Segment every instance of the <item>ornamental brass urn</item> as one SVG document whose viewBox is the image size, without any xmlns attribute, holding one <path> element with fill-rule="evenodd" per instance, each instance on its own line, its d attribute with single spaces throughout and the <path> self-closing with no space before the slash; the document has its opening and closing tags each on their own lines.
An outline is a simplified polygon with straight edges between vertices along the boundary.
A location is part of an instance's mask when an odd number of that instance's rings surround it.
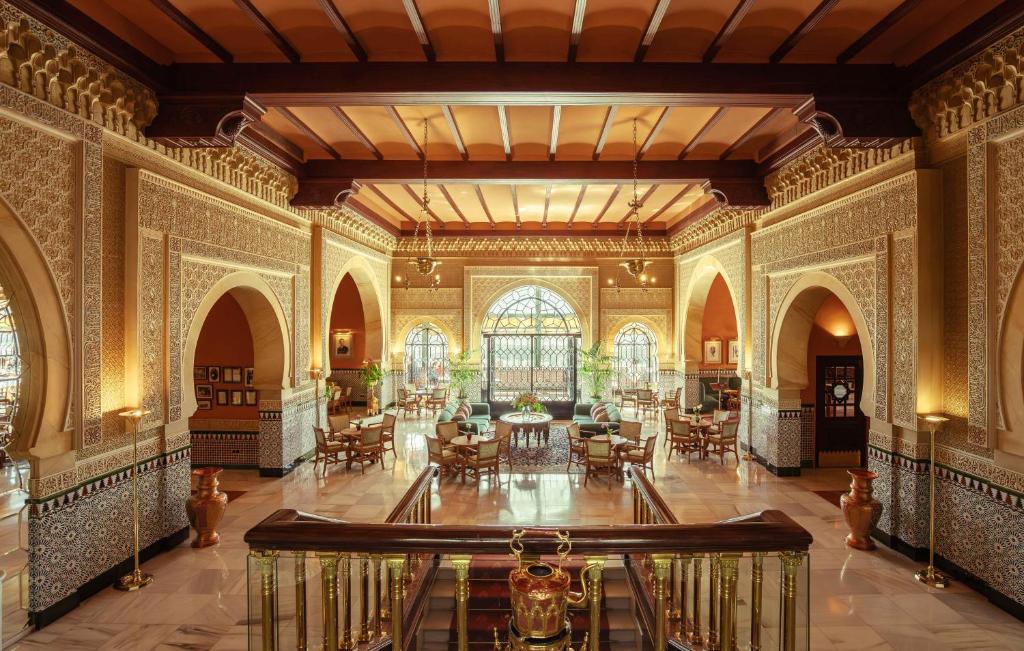
<svg viewBox="0 0 1024 651">
<path fill-rule="evenodd" d="M 583 589 L 581 593 L 570 592 L 571 576 L 561 568 L 571 549 L 570 535 L 557 532 L 559 561 L 557 567 L 540 561 L 525 563 L 522 558 L 523 547 L 522 540 L 525 530 L 519 530 L 513 533 L 510 546 L 519 566 L 510 572 L 508 580 L 511 593 L 512 615 L 509 626 L 509 643 L 504 646 L 500 645 L 495 628 L 495 648 L 516 651 L 570 651 L 571 631 L 567 615 L 568 606 L 579 606 L 586 602 L 588 595 L 586 579 L 590 566 L 585 567 L 579 574 Z"/>
</svg>

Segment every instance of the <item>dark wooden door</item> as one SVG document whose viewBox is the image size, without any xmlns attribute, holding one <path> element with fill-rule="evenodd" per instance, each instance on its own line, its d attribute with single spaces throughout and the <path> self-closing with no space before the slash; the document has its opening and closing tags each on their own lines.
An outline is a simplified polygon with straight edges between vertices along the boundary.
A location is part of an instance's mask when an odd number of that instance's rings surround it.
<svg viewBox="0 0 1024 651">
<path fill-rule="evenodd" d="M 861 356 L 818 356 L 816 360 L 816 466 L 827 466 L 846 465 L 861 466 L 866 465 L 867 425 L 866 419 L 859 406 L 863 379 L 863 361 Z"/>
</svg>

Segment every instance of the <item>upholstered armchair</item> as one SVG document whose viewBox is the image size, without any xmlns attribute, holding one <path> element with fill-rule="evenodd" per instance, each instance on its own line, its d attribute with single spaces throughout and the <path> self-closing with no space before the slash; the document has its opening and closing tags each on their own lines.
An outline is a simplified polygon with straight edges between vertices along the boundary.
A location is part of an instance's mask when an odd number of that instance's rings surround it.
<svg viewBox="0 0 1024 651">
<path fill-rule="evenodd" d="M 677 387 L 674 392 L 661 401 L 661 406 L 666 409 L 673 408 L 679 409 L 680 403 L 682 387 Z"/>
<path fill-rule="evenodd" d="M 624 463 L 628 461 L 631 469 L 639 469 L 643 470 L 650 469 L 651 478 L 654 479 L 654 472 L 653 463 L 656 444 L 656 437 L 652 436 L 644 441 L 643 447 L 631 445 L 620 451 L 620 461 Z"/>
<path fill-rule="evenodd" d="M 617 476 L 619 471 L 619 460 L 610 441 L 588 439 L 583 442 L 586 450 L 585 456 L 586 470 L 584 481 L 585 486 L 591 475 L 599 476 L 603 474 L 608 476 L 610 490 L 613 478 Z"/>
<path fill-rule="evenodd" d="M 339 436 L 342 431 L 348 429 L 350 426 L 350 419 L 349 415 L 343 414 L 330 414 L 328 417 L 328 424 L 330 436 L 335 439 Z"/>
<path fill-rule="evenodd" d="M 739 462 L 737 450 L 737 432 L 739 423 L 738 419 L 731 419 L 721 423 L 719 433 L 709 433 L 707 438 L 711 453 L 717 454 L 720 458 L 721 463 L 724 465 L 724 457 L 726 453 L 731 451 Z"/>
<path fill-rule="evenodd" d="M 671 429 L 670 422 L 679 418 L 679 407 L 669 407 L 664 410 L 665 426 L 665 439 L 664 444 L 667 446 L 670 440 L 670 435 Z"/>
<path fill-rule="evenodd" d="M 567 473 L 573 465 L 585 465 L 586 461 L 586 452 L 585 439 L 582 438 L 579 425 L 574 422 L 567 425 L 569 446 L 569 460 L 567 466 Z"/>
<path fill-rule="evenodd" d="M 500 478 L 499 468 L 500 460 L 499 453 L 502 440 L 496 439 L 480 441 L 476 448 L 470 448 L 464 460 L 463 477 L 467 474 L 473 474 L 479 482 L 483 472 L 492 472 Z"/>
<path fill-rule="evenodd" d="M 457 421 L 448 421 L 446 422 L 440 422 L 435 425 L 435 433 L 442 443 L 444 447 L 455 450 L 450 442 L 462 434 L 459 430 Z"/>
<path fill-rule="evenodd" d="M 389 412 L 385 412 L 382 419 L 381 430 L 382 444 L 384 452 L 391 451 L 396 460 L 397 456 L 394 445 L 395 431 L 395 427 L 397 419 L 396 414 Z"/>
<path fill-rule="evenodd" d="M 671 458 L 673 452 L 677 451 L 681 454 L 686 454 L 688 462 L 690 459 L 690 455 L 695 452 L 700 453 L 701 445 L 698 426 L 690 421 L 677 419 L 669 421 L 669 427 L 670 445 L 669 458 Z"/>
<path fill-rule="evenodd" d="M 641 439 L 642 423 L 638 421 L 628 421 L 624 420 L 620 422 L 618 434 L 624 438 L 628 439 L 633 444 L 639 445 Z"/>
<path fill-rule="evenodd" d="M 329 441 L 323 429 L 318 427 L 314 427 L 316 446 L 314 464 L 314 473 L 318 464 L 323 463 L 322 475 L 325 476 L 329 464 L 338 464 L 344 460 L 339 456 L 346 451 L 346 444 L 336 441 Z"/>
<path fill-rule="evenodd" d="M 442 475 L 450 471 L 454 471 L 458 466 L 459 458 L 455 451 L 451 449 L 446 449 L 440 439 L 429 435 L 426 438 L 427 442 L 428 456 L 429 462 L 438 466 Z"/>
<path fill-rule="evenodd" d="M 513 425 L 499 420 L 495 426 L 495 438 L 502 442 L 499 451 L 500 461 L 506 462 L 511 473 L 512 467 L 511 443 L 513 432 Z"/>
<path fill-rule="evenodd" d="M 420 404 L 419 397 L 414 391 L 410 393 L 407 388 L 400 388 L 398 391 L 397 411 L 404 412 L 406 419 L 410 411 L 415 411 L 418 415 L 420 412 Z"/>
<path fill-rule="evenodd" d="M 373 465 L 379 460 L 382 470 L 384 466 L 384 454 L 382 434 L 382 425 L 376 425 L 362 428 L 359 439 L 351 444 L 350 448 L 351 452 L 350 457 L 351 462 L 360 464 L 361 473 L 365 472 L 365 464 Z"/>
<path fill-rule="evenodd" d="M 658 407 L 658 402 L 657 397 L 654 391 L 649 389 L 638 389 L 636 393 L 636 408 L 639 414 L 641 414 L 641 418 L 645 417 L 648 411 L 657 411 Z"/>
</svg>

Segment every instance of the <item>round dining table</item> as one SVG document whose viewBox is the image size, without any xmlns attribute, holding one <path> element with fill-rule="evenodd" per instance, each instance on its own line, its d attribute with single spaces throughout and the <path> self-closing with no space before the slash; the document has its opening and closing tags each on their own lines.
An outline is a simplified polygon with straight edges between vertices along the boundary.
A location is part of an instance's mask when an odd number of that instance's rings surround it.
<svg viewBox="0 0 1024 651">
<path fill-rule="evenodd" d="M 525 414 L 517 411 L 504 414 L 499 417 L 501 421 L 513 426 L 514 443 L 518 447 L 518 437 L 521 430 L 526 436 L 526 447 L 529 447 L 531 434 L 535 435 L 539 446 L 542 434 L 546 445 L 549 441 L 550 425 L 554 417 L 548 413 L 535 413 L 529 412 Z"/>
</svg>

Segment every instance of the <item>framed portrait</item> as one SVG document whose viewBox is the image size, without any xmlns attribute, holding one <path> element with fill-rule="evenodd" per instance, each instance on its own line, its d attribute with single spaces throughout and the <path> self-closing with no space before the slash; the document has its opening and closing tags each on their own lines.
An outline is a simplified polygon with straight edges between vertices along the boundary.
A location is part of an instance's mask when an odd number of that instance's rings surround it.
<svg viewBox="0 0 1024 651">
<path fill-rule="evenodd" d="M 193 370 L 193 379 L 195 380 L 204 381 L 208 379 L 208 367 L 204 366 L 195 366 Z"/>
<path fill-rule="evenodd" d="M 739 364 L 740 354 L 739 339 L 732 339 L 728 341 L 727 355 L 728 353 L 727 362 L 729 364 Z"/>
<path fill-rule="evenodd" d="M 240 390 L 232 390 L 230 393 L 230 406 L 243 406 L 243 392 Z"/>
<path fill-rule="evenodd" d="M 212 405 L 211 400 L 207 399 L 202 399 L 197 401 L 198 406 L 198 410 L 212 410 Z"/>
<path fill-rule="evenodd" d="M 217 383 L 221 382 L 221 368 L 218 366 L 209 366 L 208 369 L 208 374 L 207 378 L 209 382 L 213 383 Z"/>
<path fill-rule="evenodd" d="M 223 381 L 227 383 L 242 383 L 242 367 L 223 367 Z"/>
<path fill-rule="evenodd" d="M 229 397 L 229 391 L 227 390 L 220 389 L 216 391 L 216 404 L 219 406 L 223 406 L 228 405 Z"/>
<path fill-rule="evenodd" d="M 704 363 L 709 364 L 722 364 L 722 341 L 719 339 L 709 339 L 704 342 Z"/>
<path fill-rule="evenodd" d="M 343 358 L 351 358 L 353 355 L 353 333 L 349 331 L 336 331 L 332 333 L 332 349 L 334 357 Z"/>
<path fill-rule="evenodd" d="M 196 396 L 197 400 L 212 400 L 214 396 L 213 393 L 213 389 L 212 385 L 208 384 L 195 385 Z"/>
<path fill-rule="evenodd" d="M 250 367 L 244 368 L 244 386 L 249 387 L 254 387 L 254 368 Z"/>
<path fill-rule="evenodd" d="M 257 395 L 257 390 L 245 390 L 245 406 L 254 406 L 258 404 Z"/>
</svg>

